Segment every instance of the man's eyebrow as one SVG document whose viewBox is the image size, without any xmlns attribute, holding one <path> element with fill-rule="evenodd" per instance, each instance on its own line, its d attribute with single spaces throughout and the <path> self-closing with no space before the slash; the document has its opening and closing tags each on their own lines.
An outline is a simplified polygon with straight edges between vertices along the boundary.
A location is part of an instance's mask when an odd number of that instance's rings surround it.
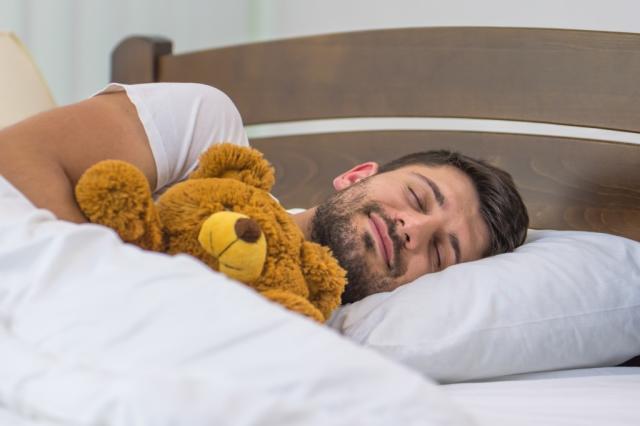
<svg viewBox="0 0 640 426">
<path fill-rule="evenodd" d="M 438 205 L 442 207 L 445 201 L 445 198 L 440 189 L 438 185 L 429 178 L 419 173 L 415 172 L 410 172 L 417 177 L 429 186 L 433 192 L 435 198 L 438 204 Z"/>
<path fill-rule="evenodd" d="M 415 172 L 410 172 L 417 177 L 429 186 L 433 192 L 435 198 L 438 205 L 442 207 L 445 201 L 445 198 L 437 184 L 429 178 L 419 173 Z M 460 246 L 459 239 L 456 234 L 449 234 L 449 238 L 450 242 L 455 254 L 455 262 L 456 264 L 460 263 L 461 255 L 461 251 Z"/>
</svg>

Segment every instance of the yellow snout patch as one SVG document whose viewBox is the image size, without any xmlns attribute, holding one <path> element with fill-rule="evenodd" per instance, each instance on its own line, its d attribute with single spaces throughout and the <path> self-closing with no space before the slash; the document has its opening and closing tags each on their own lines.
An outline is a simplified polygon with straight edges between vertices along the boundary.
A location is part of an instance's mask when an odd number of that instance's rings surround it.
<svg viewBox="0 0 640 426">
<path fill-rule="evenodd" d="M 219 270 L 230 277 L 246 283 L 252 283 L 261 275 L 266 257 L 266 239 L 257 222 L 245 215 L 229 211 L 222 211 L 213 214 L 204 221 L 199 233 L 198 240 L 204 249 L 219 261 Z"/>
</svg>

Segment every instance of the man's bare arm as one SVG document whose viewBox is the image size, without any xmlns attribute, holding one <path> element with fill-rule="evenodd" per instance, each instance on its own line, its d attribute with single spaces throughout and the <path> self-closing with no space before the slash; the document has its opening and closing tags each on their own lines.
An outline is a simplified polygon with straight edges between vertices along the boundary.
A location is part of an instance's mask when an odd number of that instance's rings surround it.
<svg viewBox="0 0 640 426">
<path fill-rule="evenodd" d="M 58 108 L 39 114 L 0 131 L 0 173 L 37 206 L 51 210 L 58 218 L 80 223 L 86 221 L 74 199 L 73 188 L 84 171 L 96 162 L 106 159 L 118 159 L 128 161 L 143 171 L 153 189 L 156 183 L 157 175 L 154 159 L 145 132 L 134 107 L 123 91 L 94 97 L 75 104 Z"/>
</svg>

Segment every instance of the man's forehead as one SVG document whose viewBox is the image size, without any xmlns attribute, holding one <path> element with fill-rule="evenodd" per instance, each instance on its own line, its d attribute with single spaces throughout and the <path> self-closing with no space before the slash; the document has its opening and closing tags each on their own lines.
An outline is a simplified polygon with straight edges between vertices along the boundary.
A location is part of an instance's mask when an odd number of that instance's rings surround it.
<svg viewBox="0 0 640 426">
<path fill-rule="evenodd" d="M 475 188 L 471 179 L 465 172 L 454 166 L 446 164 L 442 165 L 410 164 L 401 167 L 395 170 L 399 174 L 407 176 L 412 176 L 421 177 L 427 184 L 427 180 L 436 185 L 441 189 L 450 190 L 463 189 L 461 190 L 476 193 Z"/>
</svg>

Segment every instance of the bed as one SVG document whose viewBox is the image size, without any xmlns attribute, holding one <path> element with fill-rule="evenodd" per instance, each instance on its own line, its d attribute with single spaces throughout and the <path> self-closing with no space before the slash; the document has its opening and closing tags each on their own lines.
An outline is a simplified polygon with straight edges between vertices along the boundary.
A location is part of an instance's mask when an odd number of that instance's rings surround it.
<svg viewBox="0 0 640 426">
<path fill-rule="evenodd" d="M 100 227 L 56 223 L 48 212 L 36 211 L 1 178 L 0 242 L 14 241 L 12 250 L 0 250 L 2 272 L 3 364 L 17 367 L 0 371 L 0 415 L 16 424 L 277 424 L 628 425 L 639 424 L 640 368 L 640 228 L 640 87 L 640 35 L 568 30 L 497 28 L 407 28 L 314 36 L 174 54 L 169 39 L 133 36 L 118 44 L 112 55 L 112 81 L 126 83 L 177 81 L 211 84 L 230 95 L 253 134 L 251 141 L 275 165 L 277 177 L 274 193 L 286 207 L 311 207 L 331 193 L 331 178 L 360 161 L 383 161 L 414 151 L 445 147 L 488 160 L 512 173 L 528 207 L 532 229 L 526 243 L 513 253 L 453 267 L 397 289 L 342 307 L 323 328 L 270 304 L 183 255 L 170 258 L 121 244 L 113 234 Z M 456 119 L 487 119 L 510 130 L 483 129 L 476 120 L 464 131 Z M 414 117 L 440 118 L 432 128 L 415 128 Z M 259 136 L 272 124 L 289 129 L 279 136 Z M 332 120 L 354 118 L 360 129 L 345 128 Z M 294 124 L 309 119 L 315 131 L 299 130 Z M 92 262 L 92 250 L 102 253 L 99 262 Z M 30 253 L 28 263 L 16 253 Z M 563 135 L 568 130 L 583 137 Z"/>
<path fill-rule="evenodd" d="M 438 148 L 452 149 L 489 160 L 511 172 L 526 201 L 533 229 L 591 231 L 640 240 L 640 144 L 619 142 L 640 132 L 640 90 L 636 81 L 640 66 L 640 35 L 566 30 L 506 28 L 411 28 L 324 35 L 243 45 L 173 55 L 171 41 L 160 38 L 133 37 L 123 41 L 113 52 L 112 79 L 119 82 L 183 81 L 207 83 L 223 90 L 235 101 L 248 127 L 279 123 L 284 135 L 261 136 L 259 130 L 250 141 L 275 165 L 278 177 L 274 193 L 286 207 L 310 207 L 330 195 L 332 178 L 357 163 L 371 159 L 382 162 L 409 152 Z M 442 351 L 458 361 L 448 375 L 431 369 L 411 356 L 387 347 L 406 343 L 387 338 L 397 330 L 381 332 L 379 324 L 359 328 L 350 323 L 377 315 L 384 300 L 342 316 L 333 324 L 351 337 L 423 371 L 442 382 L 459 382 L 452 386 L 454 396 L 487 392 L 477 384 L 461 385 L 459 381 L 490 379 L 488 372 L 472 375 L 458 374 L 455 370 L 479 361 L 483 353 L 477 346 L 454 348 L 474 351 L 473 360 L 459 360 L 444 347 Z M 442 120 L 432 129 L 397 129 L 397 124 L 378 125 L 372 118 L 415 117 L 482 119 L 506 121 L 508 130 L 491 131 L 456 130 L 455 120 Z M 556 125 L 609 130 L 571 138 L 543 127 L 547 134 L 526 134 L 540 128 L 522 123 Z M 593 359 L 576 363 L 529 365 L 531 370 L 558 370 L 599 365 Z M 309 120 L 316 130 L 287 130 L 284 125 Z M 359 129 L 340 127 L 332 119 L 358 118 Z M 514 369 L 492 369 L 493 377 L 527 371 L 526 364 Z M 633 294 L 640 292 L 637 269 L 625 272 L 627 280 L 634 281 Z M 505 424 L 523 423 L 527 404 Z M 424 299 L 446 300 L 446 294 L 423 294 Z M 387 312 L 388 318 L 403 322 L 403 313 Z M 578 406 L 587 405 L 588 384 L 584 383 L 585 394 Z M 518 392 L 510 387 L 503 396 L 517 398 Z M 636 375 L 631 394 L 640 396 Z M 616 401 L 629 401 L 626 411 L 633 410 L 633 403 L 621 396 Z M 550 303 L 528 296 L 530 303 Z M 491 304 L 492 300 L 477 294 L 477 298 Z M 571 421 L 571 416 L 558 416 L 558 425 L 562 419 Z M 588 414 L 575 424 L 587 424 Z M 557 407 L 545 404 L 551 414 Z M 437 357 L 429 356 L 429 362 L 439 362 Z M 625 365 L 639 365 L 636 358 Z M 519 354 L 503 349 L 514 358 Z M 602 398 L 597 391 L 590 397 Z M 434 346 L 436 337 L 427 341 Z"/>
</svg>

